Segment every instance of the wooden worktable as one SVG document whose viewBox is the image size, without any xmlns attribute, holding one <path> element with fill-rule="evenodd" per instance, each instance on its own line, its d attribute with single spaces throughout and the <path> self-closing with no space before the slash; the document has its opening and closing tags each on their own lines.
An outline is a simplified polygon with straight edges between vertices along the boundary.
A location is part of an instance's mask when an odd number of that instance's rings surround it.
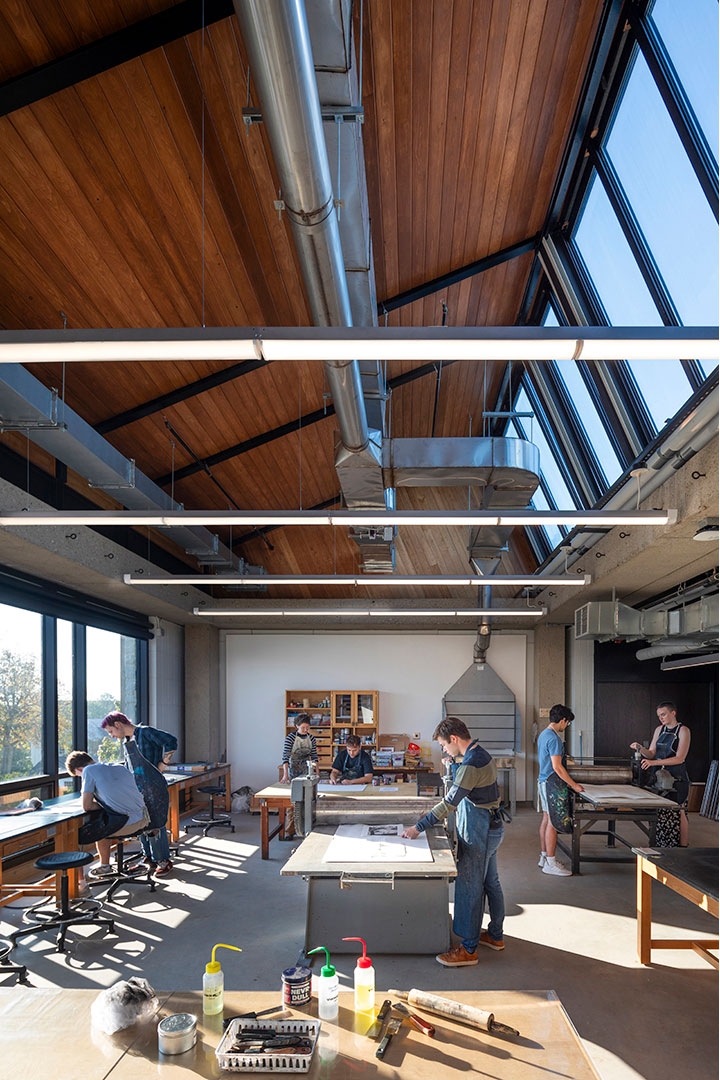
<svg viewBox="0 0 720 1080">
<path fill-rule="evenodd" d="M 652 939 L 652 883 L 653 879 L 668 887 L 717 918 L 718 914 L 718 848 L 667 849 L 657 856 L 644 854 L 635 849 L 637 860 L 637 938 L 638 958 L 641 964 L 651 964 L 651 949 L 693 949 L 717 969 L 719 960 L 707 950 L 718 950 L 718 939 Z"/>
<path fill-rule="evenodd" d="M 495 1080 L 538 1080 L 539 1076 L 567 1080 L 600 1080 L 554 991 L 519 992 L 511 991 L 454 992 L 444 996 L 494 1012 L 496 1019 L 519 1030 L 519 1039 L 484 1033 L 446 1019 L 425 1014 L 436 1027 L 436 1036 L 431 1039 L 405 1025 L 392 1041 L 383 1062 L 375 1058 L 377 1043 L 365 1037 L 368 1022 L 353 1015 L 351 992 L 342 991 L 338 1021 L 324 1022 L 308 1076 L 310 1080 L 389 1080 L 403 1074 L 411 1080 L 435 1080 L 455 1077 L 490 1076 Z M 221 1016 L 203 1018 L 200 991 L 161 994 L 158 1014 L 110 1037 L 90 1027 L 90 1008 L 98 990 L 0 988 L 3 1076 L 25 1076 L 29 1069 L 42 1076 L 59 1076 L 66 1080 L 184 1080 L 194 1076 L 211 1080 L 238 1075 L 220 1070 L 214 1052 L 221 1039 Z M 157 1049 L 157 1022 L 168 1014 L 188 1011 L 198 1016 L 198 1040 L 196 1046 L 182 1055 L 160 1056 Z M 225 992 L 225 1017 L 278 1004 L 279 992 Z M 292 1011 L 296 1017 L 316 1017 L 316 999 L 305 1009 Z M 387 992 L 375 993 L 378 1007 Z"/>
<path fill-rule="evenodd" d="M 54 873 L 46 880 L 25 884 L 2 884 L 2 861 L 4 857 L 30 850 L 51 840 L 57 853 L 78 850 L 78 831 L 84 816 L 80 796 L 74 793 L 45 801 L 41 809 L 21 814 L 10 814 L 0 815 L 0 908 L 24 895 L 56 895 L 56 878 Z M 70 896 L 76 895 L 77 871 L 69 871 Z"/>
<path fill-rule="evenodd" d="M 231 767 L 229 763 L 209 767 L 203 771 L 185 772 L 176 772 L 171 769 L 163 773 L 169 788 L 169 807 L 167 828 L 171 842 L 177 842 L 180 834 L 180 793 L 192 793 L 193 789 L 202 786 L 214 784 L 220 785 L 224 784 L 225 790 L 224 809 L 229 812 L 231 808 Z M 183 812 L 189 808 L 185 806 Z"/>
</svg>

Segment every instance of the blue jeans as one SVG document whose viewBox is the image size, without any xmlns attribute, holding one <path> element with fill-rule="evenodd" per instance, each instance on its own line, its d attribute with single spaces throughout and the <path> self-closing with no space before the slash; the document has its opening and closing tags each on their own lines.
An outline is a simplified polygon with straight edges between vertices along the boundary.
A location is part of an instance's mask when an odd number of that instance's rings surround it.
<svg viewBox="0 0 720 1080">
<path fill-rule="evenodd" d="M 169 840 L 166 827 L 162 826 L 154 836 L 141 835 L 139 839 L 144 856 L 149 858 L 157 864 L 170 860 Z"/>
<path fill-rule="evenodd" d="M 490 919 L 487 930 L 490 937 L 497 941 L 502 939 L 505 910 L 504 899 L 497 868 L 497 852 L 504 835 L 504 827 L 490 829 L 491 815 L 489 811 L 474 806 L 465 798 L 456 809 L 456 822 L 458 837 L 458 858 L 455 891 L 453 929 L 469 952 L 475 951 L 479 941 L 486 900 L 489 908 Z"/>
</svg>

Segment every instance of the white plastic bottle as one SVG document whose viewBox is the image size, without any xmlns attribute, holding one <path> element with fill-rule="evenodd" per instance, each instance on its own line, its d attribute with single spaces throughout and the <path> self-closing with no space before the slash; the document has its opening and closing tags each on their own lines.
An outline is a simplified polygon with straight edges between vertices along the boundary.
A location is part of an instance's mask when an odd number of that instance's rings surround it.
<svg viewBox="0 0 720 1080">
<path fill-rule="evenodd" d="M 364 939 L 357 937 L 345 937 L 344 941 L 358 941 L 362 943 L 363 949 L 362 955 L 358 958 L 354 973 L 354 1008 L 356 1013 L 369 1013 L 374 1010 L 375 998 L 375 972 L 371 958 L 367 956 L 367 947 Z"/>
<path fill-rule="evenodd" d="M 203 995 L 203 1013 L 210 1015 L 222 1013 L 224 1008 L 224 977 L 220 963 L 216 961 L 215 956 L 217 948 L 225 948 L 240 952 L 243 950 L 232 945 L 218 944 L 213 947 L 211 961 L 206 966 L 202 981 Z"/>
<path fill-rule="evenodd" d="M 325 952 L 326 958 L 326 964 L 322 967 L 320 977 L 318 981 L 318 1019 L 331 1021 L 337 1019 L 339 1006 L 339 982 L 335 967 L 331 965 L 329 951 L 324 947 L 319 947 L 308 952 L 308 956 L 318 952 Z"/>
</svg>

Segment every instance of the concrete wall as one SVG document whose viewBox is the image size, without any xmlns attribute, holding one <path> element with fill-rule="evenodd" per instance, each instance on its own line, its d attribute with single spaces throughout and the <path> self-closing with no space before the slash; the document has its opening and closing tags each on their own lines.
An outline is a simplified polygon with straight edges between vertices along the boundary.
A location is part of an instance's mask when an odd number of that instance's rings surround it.
<svg viewBox="0 0 720 1080">
<path fill-rule="evenodd" d="M 380 732 L 419 734 L 419 742 L 429 744 L 434 727 L 442 717 L 442 696 L 472 663 L 475 634 L 406 634 L 348 635 L 236 634 L 227 632 L 225 645 L 227 661 L 227 739 L 229 760 L 233 763 L 233 787 L 248 784 L 256 789 L 276 781 L 284 734 L 285 690 L 379 689 L 380 693 Z M 494 632 L 487 660 L 515 694 L 524 731 L 526 727 L 527 634 Z M 521 759 L 518 775 L 518 799 L 524 798 L 524 773 Z M 433 745 L 434 760 L 439 764 L 438 747 Z"/>
<path fill-rule="evenodd" d="M 149 717 L 151 725 L 174 734 L 178 739 L 178 748 L 173 760 L 182 761 L 185 756 L 184 715 L 184 627 L 165 620 L 155 619 L 154 624 L 154 637 L 149 643 Z"/>
</svg>

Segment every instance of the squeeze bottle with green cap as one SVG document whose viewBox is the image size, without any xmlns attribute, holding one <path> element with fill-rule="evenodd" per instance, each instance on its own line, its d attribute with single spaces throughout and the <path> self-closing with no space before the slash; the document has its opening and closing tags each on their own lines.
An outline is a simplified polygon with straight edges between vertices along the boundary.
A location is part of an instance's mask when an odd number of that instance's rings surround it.
<svg viewBox="0 0 720 1080">
<path fill-rule="evenodd" d="M 212 950 L 211 962 L 207 963 L 203 977 L 203 1013 L 211 1015 L 221 1013 L 224 1007 L 224 976 L 219 962 L 215 959 L 216 949 L 224 948 L 242 952 L 240 948 L 225 944 L 216 944 Z"/>
<path fill-rule="evenodd" d="M 318 947 L 306 953 L 309 956 L 319 952 L 325 952 L 326 962 L 322 968 L 320 977 L 318 981 L 318 1015 L 321 1020 L 337 1020 L 338 1009 L 339 982 L 335 967 L 331 965 L 329 951 L 324 947 Z"/>
<path fill-rule="evenodd" d="M 343 941 L 357 941 L 362 943 L 363 953 L 358 958 L 354 973 L 354 1008 L 356 1012 L 370 1012 L 374 1010 L 375 996 L 375 971 L 372 965 L 371 958 L 367 956 L 367 949 L 366 942 L 361 937 L 344 937 Z"/>
</svg>

